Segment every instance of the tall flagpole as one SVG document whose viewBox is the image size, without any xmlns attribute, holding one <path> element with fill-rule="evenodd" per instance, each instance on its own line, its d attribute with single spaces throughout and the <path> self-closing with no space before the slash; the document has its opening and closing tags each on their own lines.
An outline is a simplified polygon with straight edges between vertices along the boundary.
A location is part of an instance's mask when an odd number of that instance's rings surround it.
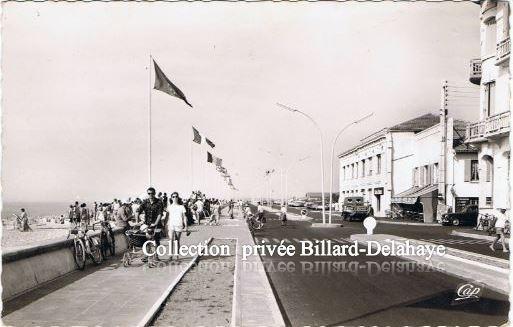
<svg viewBox="0 0 513 327">
<path fill-rule="evenodd" d="M 194 190 L 194 173 L 193 156 L 193 141 L 190 141 L 191 157 L 191 195 Z M 192 128 L 192 123 L 191 126 Z"/>
<path fill-rule="evenodd" d="M 149 172 L 149 185 L 147 186 L 152 186 L 152 131 L 151 133 L 152 127 L 152 121 L 151 117 L 152 109 L 151 111 L 152 103 L 151 98 L 153 97 L 151 96 L 152 90 L 151 83 L 152 57 L 150 52 L 149 59 L 149 101 L 148 122 L 148 127 L 149 135 L 148 140 L 149 144 L 148 148 L 149 152 L 148 154 Z"/>
</svg>

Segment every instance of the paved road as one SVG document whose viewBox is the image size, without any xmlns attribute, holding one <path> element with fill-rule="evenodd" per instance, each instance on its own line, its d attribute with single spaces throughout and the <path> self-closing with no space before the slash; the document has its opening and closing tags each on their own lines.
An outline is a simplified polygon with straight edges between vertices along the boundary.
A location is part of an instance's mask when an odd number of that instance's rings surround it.
<svg viewBox="0 0 513 327">
<path fill-rule="evenodd" d="M 269 276 L 287 322 L 290 326 L 309 325 L 408 325 L 499 325 L 507 321 L 509 306 L 507 296 L 485 289 L 479 302 L 451 306 L 458 285 L 464 281 L 399 258 L 379 256 L 370 258 L 365 256 L 351 257 L 300 257 L 297 253 L 294 257 L 262 256 Z M 270 218 L 262 231 L 255 232 L 255 241 L 276 243 L 283 239 L 294 244 L 301 240 L 329 239 L 342 242 L 353 233 L 362 231 L 357 225 L 335 229 L 311 228 L 309 222 L 289 221 L 288 227 L 281 227 L 277 218 Z"/>
<path fill-rule="evenodd" d="M 445 226 L 434 227 L 432 226 L 417 226 L 393 224 L 380 224 L 378 220 L 378 224 L 373 233 L 387 234 L 420 240 L 424 240 L 433 243 L 446 245 L 445 246 L 467 251 L 509 260 L 509 253 L 504 253 L 500 250 L 493 252 L 489 249 L 490 241 L 476 239 L 458 236 L 450 235 L 453 230 L 462 231 L 463 227 Z M 343 224 L 345 229 L 351 234 L 356 233 L 362 233 L 365 231 L 361 222 L 343 222 L 339 215 L 334 216 L 334 222 Z M 309 211 L 308 215 L 314 219 L 313 222 L 322 222 L 322 216 L 320 212 L 316 211 Z M 290 212 L 299 214 L 301 209 L 288 207 Z"/>
</svg>

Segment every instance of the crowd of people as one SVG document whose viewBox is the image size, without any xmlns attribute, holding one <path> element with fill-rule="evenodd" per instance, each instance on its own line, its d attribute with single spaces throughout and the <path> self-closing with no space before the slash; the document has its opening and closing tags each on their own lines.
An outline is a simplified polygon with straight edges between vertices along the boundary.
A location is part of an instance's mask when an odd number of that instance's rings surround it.
<svg viewBox="0 0 513 327">
<path fill-rule="evenodd" d="M 160 245 L 161 238 L 168 237 L 172 242 L 177 241 L 179 246 L 180 239 L 183 232 L 188 233 L 188 226 L 204 223 L 211 225 L 219 225 L 219 221 L 222 207 L 227 206 L 229 217 L 233 219 L 233 201 L 224 201 L 214 198 L 209 198 L 200 191 L 195 191 L 187 198 L 181 198 L 177 192 L 172 192 L 168 198 L 168 192 L 161 192 L 157 194 L 155 188 L 151 187 L 147 189 L 147 196 L 123 199 L 115 199 L 111 202 L 94 202 L 90 208 L 84 203 L 76 202 L 69 206 L 68 219 L 72 226 L 87 226 L 95 222 L 104 221 L 113 221 L 117 227 L 123 228 L 124 232 L 134 227 L 145 226 L 155 230 L 154 239 L 156 246 Z"/>
</svg>

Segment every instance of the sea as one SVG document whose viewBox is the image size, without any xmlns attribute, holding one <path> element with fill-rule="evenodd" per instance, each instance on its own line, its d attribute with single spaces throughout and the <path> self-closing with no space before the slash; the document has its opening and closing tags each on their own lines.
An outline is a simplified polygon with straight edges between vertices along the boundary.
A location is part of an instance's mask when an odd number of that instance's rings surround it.
<svg viewBox="0 0 513 327">
<path fill-rule="evenodd" d="M 44 217 L 59 217 L 62 213 L 66 218 L 68 212 L 70 203 L 64 202 L 3 202 L 1 215 L 2 221 L 8 221 L 12 220 L 14 213 L 20 215 L 20 209 L 23 208 L 27 211 L 29 218 Z"/>
</svg>

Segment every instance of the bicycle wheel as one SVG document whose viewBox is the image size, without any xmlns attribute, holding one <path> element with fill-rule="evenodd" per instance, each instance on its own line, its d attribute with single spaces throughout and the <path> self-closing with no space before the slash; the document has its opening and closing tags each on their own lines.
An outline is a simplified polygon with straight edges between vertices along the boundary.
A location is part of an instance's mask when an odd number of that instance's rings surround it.
<svg viewBox="0 0 513 327">
<path fill-rule="evenodd" d="M 97 265 L 98 265 L 103 261 L 103 257 L 100 249 L 99 242 L 96 237 L 92 237 L 94 238 L 90 238 L 90 249 L 91 253 L 89 254 L 93 262 Z"/>
<path fill-rule="evenodd" d="M 85 266 L 86 259 L 85 248 L 82 240 L 80 239 L 75 239 L 74 244 L 74 259 L 77 266 L 79 270 L 83 270 Z"/>
</svg>

